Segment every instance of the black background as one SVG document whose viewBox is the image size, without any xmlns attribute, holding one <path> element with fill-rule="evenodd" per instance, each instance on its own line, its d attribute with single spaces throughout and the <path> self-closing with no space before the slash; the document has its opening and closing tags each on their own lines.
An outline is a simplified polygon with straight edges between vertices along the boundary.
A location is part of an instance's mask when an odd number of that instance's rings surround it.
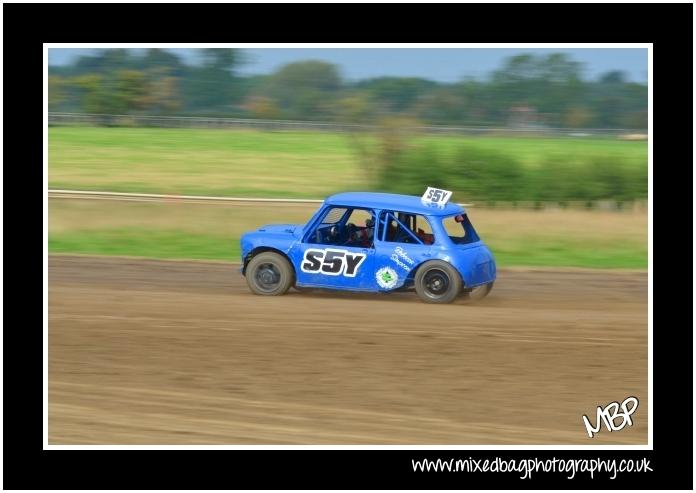
<svg viewBox="0 0 696 493">
<path fill-rule="evenodd" d="M 208 4 L 4 4 L 4 261 L 5 272 L 4 309 L 4 487 L 14 489 L 188 489 L 387 488 L 391 489 L 612 488 L 692 488 L 692 265 L 691 205 L 687 198 L 692 196 L 692 4 L 619 4 L 450 4 L 436 5 L 354 4 L 330 5 L 252 4 L 240 5 Z M 338 43 L 342 42 L 559 43 L 654 43 L 654 103 L 652 144 L 654 151 L 654 451 L 351 451 L 269 451 L 175 450 L 43 451 L 42 444 L 42 202 L 45 192 L 42 185 L 42 59 L 44 42 L 103 42 Z M 495 458 L 649 458 L 654 473 L 625 473 L 610 481 L 607 474 L 577 474 L 573 481 L 564 474 L 536 473 L 531 480 L 519 480 L 519 474 L 413 473 L 410 459 Z"/>
</svg>

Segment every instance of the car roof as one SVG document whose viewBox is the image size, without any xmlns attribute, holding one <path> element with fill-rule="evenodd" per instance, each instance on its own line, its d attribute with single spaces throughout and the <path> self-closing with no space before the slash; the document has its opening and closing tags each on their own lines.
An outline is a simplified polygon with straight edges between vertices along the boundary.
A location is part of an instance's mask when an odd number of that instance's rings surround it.
<svg viewBox="0 0 696 493">
<path fill-rule="evenodd" d="M 325 199 L 326 204 L 349 207 L 370 208 L 393 211 L 426 215 L 443 216 L 466 213 L 465 209 L 458 204 L 449 202 L 443 207 L 441 206 L 429 205 L 421 200 L 421 197 L 407 195 L 384 193 L 362 192 L 348 192 L 333 195 Z"/>
</svg>

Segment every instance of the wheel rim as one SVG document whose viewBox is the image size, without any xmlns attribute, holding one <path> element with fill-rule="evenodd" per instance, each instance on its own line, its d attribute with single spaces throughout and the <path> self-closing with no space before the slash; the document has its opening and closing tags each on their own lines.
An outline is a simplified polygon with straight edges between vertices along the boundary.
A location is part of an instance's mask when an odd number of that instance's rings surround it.
<svg viewBox="0 0 696 493">
<path fill-rule="evenodd" d="M 268 292 L 275 290 L 280 285 L 281 279 L 281 274 L 278 268 L 275 264 L 269 262 L 269 263 L 260 264 L 256 270 L 254 278 L 258 287 L 263 291 Z"/>
<path fill-rule="evenodd" d="M 448 275 L 443 271 L 439 269 L 432 269 L 425 274 L 423 281 L 425 292 L 432 297 L 439 297 L 443 295 L 448 291 L 450 283 Z"/>
</svg>

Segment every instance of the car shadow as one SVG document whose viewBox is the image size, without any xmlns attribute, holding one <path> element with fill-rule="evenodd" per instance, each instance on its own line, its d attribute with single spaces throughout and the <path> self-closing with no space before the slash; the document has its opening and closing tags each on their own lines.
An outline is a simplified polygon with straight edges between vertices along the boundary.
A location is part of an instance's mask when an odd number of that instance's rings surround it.
<svg viewBox="0 0 696 493">
<path fill-rule="evenodd" d="M 398 303 L 411 302 L 421 302 L 414 289 L 389 292 L 354 292 L 317 288 L 303 288 L 303 290 L 291 289 L 285 295 L 300 298 L 336 300 L 350 300 L 381 301 Z M 461 296 L 452 303 L 453 305 L 482 306 L 488 305 L 492 298 L 491 294 L 482 300 L 476 301 L 472 301 L 463 296 Z"/>
</svg>

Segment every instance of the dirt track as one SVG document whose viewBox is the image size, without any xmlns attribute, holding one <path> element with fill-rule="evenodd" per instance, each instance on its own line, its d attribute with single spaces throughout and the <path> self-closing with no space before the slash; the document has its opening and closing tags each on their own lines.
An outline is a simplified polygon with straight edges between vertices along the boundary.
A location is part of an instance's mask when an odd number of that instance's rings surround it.
<svg viewBox="0 0 696 493">
<path fill-rule="evenodd" d="M 49 257 L 49 444 L 466 444 L 647 444 L 647 273 L 502 271 L 491 295 L 478 305 L 425 305 L 412 293 L 382 295 L 302 294 L 292 291 L 284 297 L 260 297 L 250 294 L 236 265 L 60 256 Z M 594 424 L 596 407 L 631 395 L 641 399 L 632 427 L 611 433 L 605 429 L 589 440 L 580 416 L 589 414 Z"/>
</svg>

